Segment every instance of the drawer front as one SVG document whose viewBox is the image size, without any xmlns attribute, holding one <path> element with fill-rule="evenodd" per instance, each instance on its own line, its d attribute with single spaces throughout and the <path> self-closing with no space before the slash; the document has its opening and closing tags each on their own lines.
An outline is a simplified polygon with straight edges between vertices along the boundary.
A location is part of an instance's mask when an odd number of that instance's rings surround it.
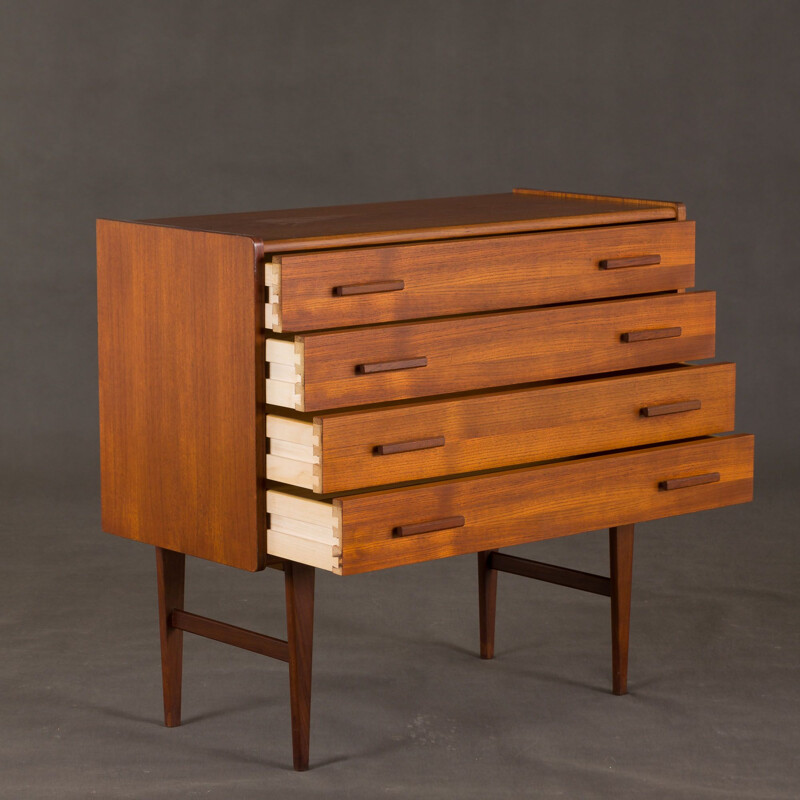
<svg viewBox="0 0 800 800">
<path fill-rule="evenodd" d="M 607 372 L 710 357 L 714 357 L 715 297 L 714 292 L 694 292 L 454 318 L 296 336 L 294 342 L 271 340 L 266 344 L 271 377 L 267 381 L 268 403 L 312 411 Z"/>
<path fill-rule="evenodd" d="M 695 222 L 661 222 L 655 223 L 439 242 L 292 254 L 276 257 L 266 270 L 270 299 L 267 316 L 268 326 L 277 331 L 304 331 L 491 310 L 506 309 L 685 288 L 694 286 Z"/>
<path fill-rule="evenodd" d="M 317 481 L 300 484 L 327 493 L 509 466 L 730 431 L 734 429 L 735 364 L 723 363 L 700 366 L 685 366 L 642 373 L 475 395 L 453 399 L 401 404 L 387 408 L 326 415 L 315 420 L 318 446 L 292 450 L 279 438 L 270 450 L 307 464 L 306 474 L 319 476 Z"/>
<path fill-rule="evenodd" d="M 352 574 L 583 532 L 751 501 L 753 484 L 753 435 L 733 435 L 688 441 L 414 486 L 318 500 L 276 489 L 267 490 L 268 529 L 267 553 L 342 574 Z"/>
<path fill-rule="evenodd" d="M 613 526 L 634 523 L 752 500 L 753 436 L 739 435 L 680 443 L 412 487 L 343 497 L 334 502 L 341 511 L 341 573 L 351 574 Z"/>
</svg>

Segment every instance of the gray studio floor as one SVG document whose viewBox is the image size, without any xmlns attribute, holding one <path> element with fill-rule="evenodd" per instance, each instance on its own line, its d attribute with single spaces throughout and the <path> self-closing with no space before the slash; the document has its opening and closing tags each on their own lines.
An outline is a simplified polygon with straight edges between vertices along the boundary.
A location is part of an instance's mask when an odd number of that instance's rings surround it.
<svg viewBox="0 0 800 800">
<path fill-rule="evenodd" d="M 636 545 L 630 695 L 619 699 L 610 694 L 607 600 L 506 575 L 501 577 L 496 661 L 478 660 L 474 556 L 348 578 L 318 575 L 311 772 L 291 772 L 286 665 L 196 638 L 186 638 L 183 728 L 168 730 L 160 725 L 160 683 L 152 549 L 100 533 L 97 500 L 11 500 L 3 515 L 0 788 L 1 798 L 332 797 L 486 798 L 491 797 L 638 798 L 797 798 L 800 794 L 797 607 L 798 511 L 791 493 L 762 487 L 756 504 L 641 525 Z M 193 610 L 282 636 L 282 575 L 273 571 L 252 575 L 190 559 L 187 606 Z M 606 536 L 592 533 L 520 549 L 531 556 L 594 571 L 605 571 Z"/>
</svg>

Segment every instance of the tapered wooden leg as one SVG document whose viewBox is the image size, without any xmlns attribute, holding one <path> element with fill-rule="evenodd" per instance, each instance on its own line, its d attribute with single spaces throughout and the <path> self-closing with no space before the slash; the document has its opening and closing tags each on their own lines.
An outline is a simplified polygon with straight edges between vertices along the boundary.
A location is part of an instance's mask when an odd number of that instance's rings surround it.
<svg viewBox="0 0 800 800">
<path fill-rule="evenodd" d="M 181 722 L 181 704 L 183 631 L 173 627 L 169 622 L 172 611 L 183 608 L 185 577 L 185 555 L 174 551 L 156 547 L 158 599 L 161 648 L 162 674 L 165 725 L 169 727 L 179 726 Z"/>
<path fill-rule="evenodd" d="M 611 618 L 612 622 L 612 659 L 613 693 L 617 695 L 627 694 L 627 680 L 633 557 L 634 524 L 609 529 L 610 543 Z"/>
<path fill-rule="evenodd" d="M 478 559 L 479 605 L 480 651 L 481 659 L 493 659 L 494 652 L 497 579 L 497 571 L 488 566 L 489 558 L 492 551 L 482 551 L 477 553 Z"/>
<path fill-rule="evenodd" d="M 314 590 L 315 576 L 314 567 L 287 561 L 284 566 L 285 578 L 290 687 L 291 719 L 294 769 L 299 771 L 308 770 L 309 754 L 313 627 L 314 611 Z"/>
</svg>

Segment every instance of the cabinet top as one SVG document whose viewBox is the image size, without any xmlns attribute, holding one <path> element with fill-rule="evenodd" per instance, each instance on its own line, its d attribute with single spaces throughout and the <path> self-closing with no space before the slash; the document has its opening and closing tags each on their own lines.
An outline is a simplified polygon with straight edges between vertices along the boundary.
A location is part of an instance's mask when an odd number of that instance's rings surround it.
<svg viewBox="0 0 800 800">
<path fill-rule="evenodd" d="M 187 229 L 249 236 L 263 243 L 265 252 L 272 253 L 400 242 L 406 242 L 604 225 L 656 220 L 685 219 L 685 207 L 680 203 L 674 202 L 522 189 L 507 193 L 349 205 L 154 219 L 145 222 Z"/>
</svg>

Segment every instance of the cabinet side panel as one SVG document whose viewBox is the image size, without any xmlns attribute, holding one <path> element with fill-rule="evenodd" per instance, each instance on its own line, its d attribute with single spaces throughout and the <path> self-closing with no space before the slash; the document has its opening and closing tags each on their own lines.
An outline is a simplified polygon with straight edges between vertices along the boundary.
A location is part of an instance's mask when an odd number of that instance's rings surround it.
<svg viewBox="0 0 800 800">
<path fill-rule="evenodd" d="M 261 569 L 265 555 L 266 517 L 263 497 L 265 428 L 259 405 L 264 381 L 263 288 L 259 285 L 254 243 L 247 237 L 200 233 L 151 225 L 102 220 L 97 225 L 102 524 L 107 532 L 248 570 Z"/>
</svg>

